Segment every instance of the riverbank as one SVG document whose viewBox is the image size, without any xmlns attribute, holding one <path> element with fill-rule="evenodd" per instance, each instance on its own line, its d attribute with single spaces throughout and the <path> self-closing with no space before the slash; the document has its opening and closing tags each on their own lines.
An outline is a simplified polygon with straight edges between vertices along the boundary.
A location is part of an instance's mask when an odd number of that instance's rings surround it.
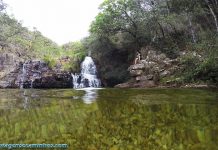
<svg viewBox="0 0 218 150">
<path fill-rule="evenodd" d="M 125 83 L 119 84 L 113 87 L 118 88 L 191 88 L 206 89 L 218 89 L 218 86 L 205 84 L 181 84 L 183 85 L 179 84 L 181 85 L 176 84 L 170 85 L 155 85 L 151 82 L 147 82 L 149 83 Z"/>
<path fill-rule="evenodd" d="M 163 53 L 152 50 L 145 49 L 141 49 L 140 54 L 141 52 L 141 56 L 140 60 L 136 60 L 139 58 L 136 58 L 135 64 L 131 65 L 128 69 L 129 73 L 131 77 L 127 82 L 119 84 L 114 87 L 119 88 L 217 88 L 217 84 L 209 82 L 207 83 L 204 81 L 195 81 L 189 82 L 185 81 L 186 76 L 185 72 L 186 66 L 184 63 L 184 58 L 189 57 L 197 57 L 201 60 L 202 56 L 195 52 L 189 53 L 185 51 L 179 53 L 179 56 L 173 59 L 168 57 Z"/>
</svg>

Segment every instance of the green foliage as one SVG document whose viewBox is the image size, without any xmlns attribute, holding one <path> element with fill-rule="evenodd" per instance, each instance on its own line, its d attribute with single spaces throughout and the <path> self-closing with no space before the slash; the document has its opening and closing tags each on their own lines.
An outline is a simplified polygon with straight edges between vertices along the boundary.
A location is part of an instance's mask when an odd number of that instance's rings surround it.
<svg viewBox="0 0 218 150">
<path fill-rule="evenodd" d="M 37 30 L 31 31 L 23 27 L 20 22 L 4 13 L 5 5 L 2 0 L 0 2 L 0 42 L 1 50 L 13 53 L 25 60 L 35 58 L 44 60 L 52 67 L 57 66 L 61 61 L 61 69 L 76 72 L 80 72 L 80 64 L 89 51 L 90 51 L 97 64 L 98 69 L 105 85 L 112 86 L 117 83 L 124 82 L 130 78 L 127 70 L 128 66 L 132 64 L 136 52 L 142 48 L 147 46 L 159 51 L 166 53 L 168 57 L 175 58 L 179 56 L 180 51 L 190 52 L 195 51 L 202 56 L 201 61 L 196 58 L 184 58 L 183 62 L 186 67 L 186 71 L 181 76 L 185 76 L 186 81 L 195 81 L 199 80 L 217 82 L 217 79 L 215 78 L 217 65 L 216 64 L 217 59 L 210 56 L 217 56 L 217 40 L 218 24 L 217 20 L 218 12 L 218 5 L 217 0 L 204 0 L 200 1 L 196 0 L 158 0 L 154 1 L 146 0 L 105 0 L 100 6 L 100 12 L 90 26 L 90 36 L 80 41 L 74 42 L 70 42 L 62 46 L 59 46 L 49 39 L 45 37 Z M 209 48 L 209 53 L 214 55 L 208 55 Z M 206 78 L 202 78 L 203 74 Z"/>
<path fill-rule="evenodd" d="M 64 65 L 64 68 L 73 72 L 80 72 L 80 65 L 83 60 L 84 60 L 85 56 L 87 56 L 88 53 L 87 50 L 82 42 L 83 41 L 78 41 L 76 42 L 71 42 L 63 45 L 62 48 L 63 48 L 62 55 L 64 57 L 68 57 L 70 58 L 70 62 Z"/>
<path fill-rule="evenodd" d="M 14 36 L 19 34 L 24 30 L 26 29 L 22 27 L 21 23 L 20 23 L 16 20 L 15 19 L 10 17 L 6 14 L 2 13 L 0 13 L 0 32 L 1 30 L 0 35 L 0 43 L 1 49 L 3 49 L 8 46 Z"/>
<path fill-rule="evenodd" d="M 217 45 L 217 30 L 215 25 L 217 21 L 215 17 L 218 17 L 218 6 L 217 1 L 210 0 L 200 1 L 195 0 L 191 1 L 187 0 L 182 1 L 180 0 L 159 0 L 155 1 L 143 0 L 105 0 L 100 7 L 100 12 L 92 23 L 90 29 L 91 34 L 90 38 L 95 37 L 95 39 L 107 39 L 109 44 L 105 45 L 97 40 L 92 41 L 91 47 L 92 51 L 98 55 L 96 58 L 100 64 L 104 63 L 105 68 L 101 72 L 106 72 L 103 74 L 115 74 L 113 73 L 117 66 L 113 64 L 113 71 L 107 70 L 107 66 L 111 66 L 111 62 L 106 60 L 104 56 L 118 63 L 124 63 L 119 61 L 120 57 L 109 57 L 113 55 L 121 55 L 118 51 L 122 51 L 123 59 L 127 59 L 125 63 L 130 64 L 133 62 L 135 51 L 144 46 L 150 46 L 159 51 L 166 53 L 168 57 L 173 58 L 179 57 L 180 51 L 186 51 L 187 53 L 191 53 L 195 51 L 202 56 L 202 60 L 198 60 L 198 58 L 184 58 L 183 62 L 186 67 L 185 75 L 181 73 L 181 78 L 184 75 L 187 80 L 192 81 L 201 80 L 199 75 L 193 75 L 203 73 L 201 70 L 207 66 L 211 70 L 215 69 L 214 63 L 215 59 L 211 59 L 207 54 L 207 49 Z M 120 73 L 117 76 L 121 75 L 128 68 L 124 65 L 120 65 L 124 68 L 119 69 Z M 217 51 L 214 47 L 211 51 Z M 129 76 L 126 72 L 124 76 Z M 101 50 L 97 49 L 101 46 Z M 104 57 L 101 61 L 100 57 Z M 208 74 L 205 76 L 212 76 Z M 214 83 L 216 81 L 212 79 Z"/>
<path fill-rule="evenodd" d="M 47 63 L 50 68 L 54 68 L 56 64 L 56 60 L 51 56 L 49 55 L 45 55 L 43 59 L 45 63 Z"/>
<path fill-rule="evenodd" d="M 192 82 L 199 80 L 207 82 L 207 83 L 218 84 L 218 67 L 217 63 L 218 61 L 217 57 L 212 57 L 214 58 L 208 58 L 203 61 L 204 62 L 199 63 L 199 60 L 193 59 L 194 58 L 185 61 L 186 65 L 185 81 Z"/>
<path fill-rule="evenodd" d="M 205 81 L 209 83 L 216 84 L 218 85 L 218 66 L 217 61 L 218 63 L 218 58 L 210 58 L 206 60 L 195 69 L 193 75 L 195 79 L 199 79 Z"/>
</svg>

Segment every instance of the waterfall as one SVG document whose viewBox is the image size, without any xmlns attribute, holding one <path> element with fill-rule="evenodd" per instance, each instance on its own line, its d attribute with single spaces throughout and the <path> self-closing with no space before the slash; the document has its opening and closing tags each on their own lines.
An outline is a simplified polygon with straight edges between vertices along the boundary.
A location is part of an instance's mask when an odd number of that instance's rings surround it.
<svg viewBox="0 0 218 150">
<path fill-rule="evenodd" d="M 31 78 L 31 83 L 30 88 L 33 88 L 33 84 L 34 80 L 32 79 Z"/>
<path fill-rule="evenodd" d="M 72 74 L 73 80 L 74 89 L 75 88 L 79 88 L 92 87 L 96 87 L 96 88 L 101 86 L 100 78 L 99 80 L 97 77 L 97 71 L 96 66 L 93 60 L 90 56 L 86 56 L 84 60 L 81 65 L 81 74 Z"/>
<path fill-rule="evenodd" d="M 23 89 L 24 87 L 24 83 L 26 79 L 27 70 L 26 69 L 27 65 L 26 67 L 26 63 L 24 63 L 22 69 L 22 75 L 21 79 L 20 88 Z"/>
<path fill-rule="evenodd" d="M 78 88 L 80 88 L 80 83 L 79 78 L 80 80 L 80 75 L 78 74 L 71 74 L 73 79 L 73 87 L 77 89 Z"/>
</svg>

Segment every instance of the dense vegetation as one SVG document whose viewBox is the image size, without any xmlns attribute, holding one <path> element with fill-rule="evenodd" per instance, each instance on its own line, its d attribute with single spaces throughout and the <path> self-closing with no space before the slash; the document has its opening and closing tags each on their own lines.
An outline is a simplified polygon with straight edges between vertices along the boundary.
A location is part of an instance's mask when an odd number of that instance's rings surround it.
<svg viewBox="0 0 218 150">
<path fill-rule="evenodd" d="M 99 6 L 100 12 L 90 26 L 90 35 L 78 42 L 71 42 L 64 45 L 60 46 L 43 36 L 38 30 L 30 31 L 22 26 L 22 24 L 12 17 L 8 16 L 5 12 L 6 5 L 0 0 L 0 41 L 1 51 L 11 52 L 24 59 L 36 58 L 45 60 L 52 68 L 61 63 L 63 70 L 69 70 L 74 72 L 78 72 L 80 68 L 80 64 L 87 52 L 90 51 L 97 64 L 100 75 L 104 85 L 111 86 L 129 80 L 129 75 L 127 69 L 133 62 L 136 52 L 143 48 L 149 48 L 166 53 L 168 57 L 175 58 L 179 56 L 180 52 L 190 53 L 191 54 L 183 58 L 181 63 L 186 66 L 184 71 L 178 75 L 182 82 L 202 82 L 218 83 L 218 25 L 218 1 L 216 0 L 161 0 L 106 0 Z M 193 52 L 198 54 L 193 56 Z"/>
<path fill-rule="evenodd" d="M 176 58 L 179 54 L 179 52 L 184 51 L 191 54 L 190 56 L 184 57 L 182 62 L 186 66 L 181 78 L 182 82 L 196 82 L 201 80 L 208 82 L 217 83 L 218 81 L 218 32 L 218 22 L 217 18 L 218 14 L 218 0 L 182 0 L 154 0 L 105 0 L 100 7 L 101 11 L 91 25 L 90 31 L 91 35 L 88 39 L 91 41 L 88 45 L 93 52 L 93 56 L 98 60 L 101 65 L 101 73 L 104 78 L 112 79 L 116 78 L 116 82 L 121 82 L 127 79 L 128 76 L 126 72 L 127 68 L 126 64 L 131 64 L 136 51 L 138 51 L 143 47 L 152 47 L 152 49 L 166 53 L 171 58 Z M 194 51 L 202 57 L 200 57 L 191 55 Z"/>
</svg>

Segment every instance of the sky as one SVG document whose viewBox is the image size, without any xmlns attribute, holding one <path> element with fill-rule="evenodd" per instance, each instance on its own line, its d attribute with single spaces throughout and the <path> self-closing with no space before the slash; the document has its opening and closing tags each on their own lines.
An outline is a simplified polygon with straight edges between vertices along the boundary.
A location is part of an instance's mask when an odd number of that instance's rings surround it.
<svg viewBox="0 0 218 150">
<path fill-rule="evenodd" d="M 38 31 L 39 31 L 45 36 L 49 38 L 55 42 L 60 45 L 67 43 L 71 41 L 77 41 L 89 35 L 88 34 L 89 27 L 91 23 L 97 15 L 99 11 L 98 9 L 99 5 L 104 1 L 102 0 L 3 0 L 8 5 L 7 12 L 15 17 L 15 18 L 23 23 L 23 26 L 30 28 L 28 29 L 33 29 L 33 27 L 36 27 Z"/>
</svg>

